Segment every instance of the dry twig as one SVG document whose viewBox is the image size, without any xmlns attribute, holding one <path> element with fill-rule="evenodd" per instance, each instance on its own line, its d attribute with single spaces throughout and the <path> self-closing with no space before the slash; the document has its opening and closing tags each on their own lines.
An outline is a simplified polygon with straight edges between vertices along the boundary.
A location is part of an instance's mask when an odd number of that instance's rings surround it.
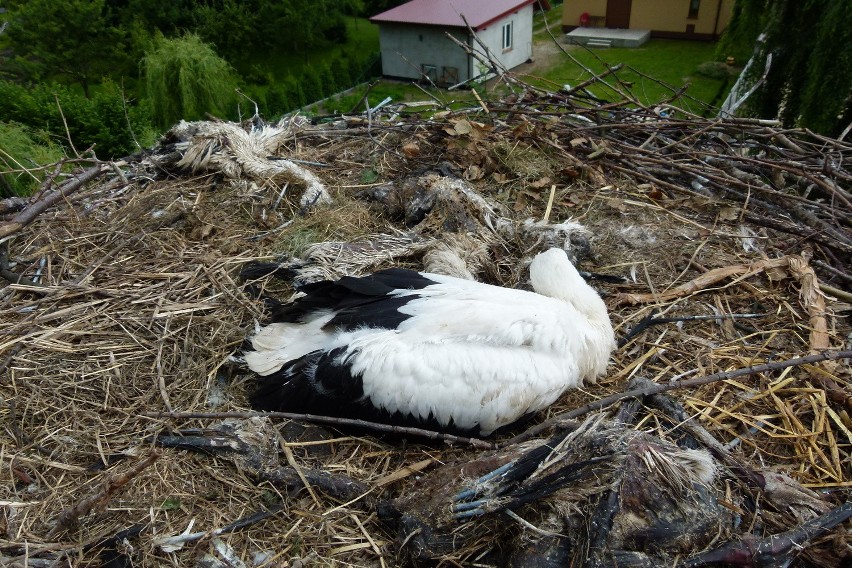
<svg viewBox="0 0 852 568">
<path fill-rule="evenodd" d="M 48 533 L 46 537 L 50 538 L 66 530 L 78 521 L 80 517 L 87 514 L 94 509 L 103 505 L 108 501 L 143 471 L 155 462 L 160 456 L 160 452 L 152 451 L 147 457 L 136 464 L 127 472 L 109 477 L 97 492 L 79 501 L 73 506 L 62 511 L 56 519 L 54 526 Z"/>
</svg>

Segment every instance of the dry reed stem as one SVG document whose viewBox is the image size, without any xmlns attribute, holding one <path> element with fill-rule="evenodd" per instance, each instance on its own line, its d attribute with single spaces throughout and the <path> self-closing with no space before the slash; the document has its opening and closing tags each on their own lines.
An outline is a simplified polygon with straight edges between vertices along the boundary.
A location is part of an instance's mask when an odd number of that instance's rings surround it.
<svg viewBox="0 0 852 568">
<path fill-rule="evenodd" d="M 786 258 L 768 260 L 761 260 L 749 265 L 737 265 L 720 268 L 709 271 L 686 283 L 664 292 L 647 294 L 618 294 L 615 301 L 617 305 L 633 305 L 648 302 L 667 302 L 703 291 L 729 277 L 738 276 L 734 283 L 765 271 L 777 268 L 788 266 L 790 261 Z"/>
</svg>

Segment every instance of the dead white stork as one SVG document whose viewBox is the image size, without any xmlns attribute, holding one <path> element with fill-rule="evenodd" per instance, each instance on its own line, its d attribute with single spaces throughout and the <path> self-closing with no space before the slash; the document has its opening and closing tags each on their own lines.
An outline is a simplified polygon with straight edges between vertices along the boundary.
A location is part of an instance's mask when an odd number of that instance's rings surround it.
<svg viewBox="0 0 852 568">
<path fill-rule="evenodd" d="M 552 404 L 565 390 L 596 380 L 605 370 L 616 341 L 604 302 L 579 274 L 563 250 L 554 248 L 537 255 L 529 266 L 533 292 L 500 287 L 452 277 L 393 268 L 360 278 L 350 277 L 304 285 L 304 296 L 273 309 L 273 321 L 251 338 L 253 349 L 244 355 L 249 368 L 262 377 L 251 403 L 260 409 L 351 417 L 389 423 L 404 423 L 439 429 L 487 434 Z"/>
</svg>

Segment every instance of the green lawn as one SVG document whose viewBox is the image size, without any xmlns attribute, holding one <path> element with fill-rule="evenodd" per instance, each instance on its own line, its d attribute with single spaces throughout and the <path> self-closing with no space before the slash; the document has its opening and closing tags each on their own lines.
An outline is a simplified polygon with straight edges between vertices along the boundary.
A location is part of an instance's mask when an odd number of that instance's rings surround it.
<svg viewBox="0 0 852 568">
<path fill-rule="evenodd" d="M 715 42 L 653 39 L 638 48 L 609 48 L 589 50 L 582 47 L 565 45 L 561 28 L 561 6 L 555 6 L 547 13 L 538 12 L 534 17 L 534 46 L 554 42 L 553 38 L 584 66 L 599 74 L 609 65 L 621 63 L 677 89 L 688 83 L 687 95 L 710 105 L 719 106 L 735 80 L 735 75 L 727 79 L 711 78 L 696 73 L 699 64 L 715 61 Z M 553 89 L 565 84 L 575 85 L 589 78 L 589 74 L 566 55 L 562 55 L 549 70 L 540 75 L 550 83 L 539 82 L 543 86 Z M 668 97 L 672 91 L 632 71 L 626 70 L 617 74 L 622 80 L 633 84 L 631 93 L 644 104 L 652 104 Z M 700 113 L 700 105 L 685 99 L 677 102 L 683 107 Z M 613 96 L 612 92 L 599 89 L 591 89 L 595 94 L 609 98 Z"/>
<path fill-rule="evenodd" d="M 609 48 L 589 50 L 578 46 L 566 46 L 572 56 L 595 73 L 602 73 L 607 66 L 621 63 L 638 71 L 626 69 L 617 73 L 621 80 L 632 84 L 631 93 L 644 104 L 653 104 L 670 96 L 673 90 L 689 84 L 687 95 L 711 105 L 718 105 L 732 84 L 730 80 L 706 77 L 697 73 L 698 65 L 714 60 L 715 43 L 679 40 L 652 39 L 639 48 Z M 560 58 L 558 63 L 543 73 L 543 77 L 559 85 L 567 83 L 575 85 L 589 78 L 590 74 L 574 62 L 567 55 Z M 700 113 L 700 105 L 684 100 L 678 103 Z M 592 89 L 596 94 L 608 96 L 604 90 Z M 666 87 L 643 75 L 659 80 L 671 88 Z"/>
<path fill-rule="evenodd" d="M 622 63 L 637 70 L 642 74 L 626 69 L 617 73 L 621 80 L 627 82 L 633 95 L 644 104 L 653 104 L 669 97 L 673 90 L 688 84 L 687 96 L 717 107 L 733 83 L 733 79 L 715 79 L 700 75 L 696 71 L 699 64 L 714 60 L 715 44 L 705 42 L 655 39 L 638 48 L 614 48 L 590 50 L 575 46 L 568 47 L 572 56 L 595 73 L 600 73 L 609 65 Z M 554 59 L 556 64 L 539 75 L 545 82 L 536 77 L 522 77 L 525 81 L 554 91 L 564 84 L 575 85 L 589 78 L 590 74 L 564 54 Z M 398 82 L 381 81 L 370 89 L 368 97 L 372 107 L 389 95 L 395 101 L 429 100 L 429 96 L 415 86 Z M 320 112 L 349 111 L 367 92 L 366 85 L 355 90 L 352 94 L 330 102 Z M 465 90 L 449 91 L 427 88 L 430 94 L 444 103 L 462 102 L 469 106 L 472 100 L 470 92 Z M 682 98 L 674 103 L 697 114 L 704 114 L 702 105 L 688 98 Z M 605 89 L 591 88 L 594 94 L 611 100 L 617 95 Z M 645 74 L 672 87 L 669 88 L 641 75 Z"/>
</svg>

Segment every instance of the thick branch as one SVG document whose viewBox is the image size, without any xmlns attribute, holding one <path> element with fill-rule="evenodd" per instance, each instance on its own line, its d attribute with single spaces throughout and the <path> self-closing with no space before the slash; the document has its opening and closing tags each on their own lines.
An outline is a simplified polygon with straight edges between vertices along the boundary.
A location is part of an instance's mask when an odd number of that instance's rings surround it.
<svg viewBox="0 0 852 568">
<path fill-rule="evenodd" d="M 65 181 L 60 187 L 28 206 L 22 211 L 9 220 L 0 224 L 0 240 L 16 233 L 34 220 L 37 216 L 62 199 L 80 189 L 87 183 L 110 171 L 110 169 L 106 164 L 98 163 L 99 164 L 84 171 L 76 177 Z"/>
</svg>

